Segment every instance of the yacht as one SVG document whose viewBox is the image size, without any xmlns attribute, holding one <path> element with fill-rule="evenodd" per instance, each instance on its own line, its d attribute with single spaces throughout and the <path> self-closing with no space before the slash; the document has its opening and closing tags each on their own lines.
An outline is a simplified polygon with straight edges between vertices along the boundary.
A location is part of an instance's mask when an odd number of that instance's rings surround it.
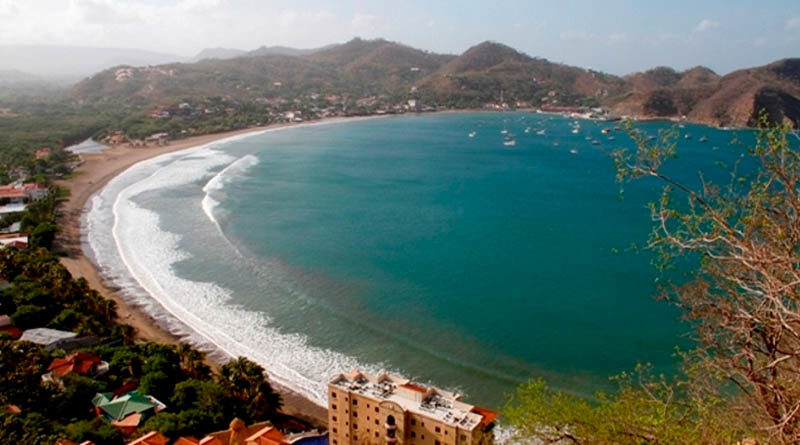
<svg viewBox="0 0 800 445">
<path fill-rule="evenodd" d="M 504 137 L 503 141 L 503 145 L 511 147 L 516 146 L 516 141 L 512 135 L 508 134 Z"/>
<path fill-rule="evenodd" d="M 471 131 L 468 135 L 468 137 L 473 138 L 477 135 L 476 131 Z"/>
<path fill-rule="evenodd" d="M 702 142 L 707 142 L 708 140 L 709 139 L 705 136 L 703 136 L 699 138 L 699 141 Z"/>
<path fill-rule="evenodd" d="M 546 131 L 545 129 L 541 129 L 537 131 L 536 134 L 541 136 L 544 135 L 545 135 Z"/>
</svg>

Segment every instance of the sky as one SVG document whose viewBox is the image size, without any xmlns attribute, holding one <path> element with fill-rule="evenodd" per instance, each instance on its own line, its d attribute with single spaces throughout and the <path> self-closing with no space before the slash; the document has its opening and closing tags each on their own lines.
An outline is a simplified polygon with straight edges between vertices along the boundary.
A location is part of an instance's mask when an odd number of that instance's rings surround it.
<svg viewBox="0 0 800 445">
<path fill-rule="evenodd" d="M 389 2 L 377 0 L 293 1 L 253 0 L 0 0 L 0 45 L 52 44 L 78 46 L 135 48 L 191 57 L 204 48 L 224 47 L 248 50 L 276 44 L 306 49 L 356 38 L 383 38 L 430 51 L 457 54 L 485 40 L 502 42 L 529 55 L 621 75 L 665 65 L 681 70 L 701 64 L 723 74 L 741 68 L 764 64 L 784 57 L 800 57 L 800 0 L 693 0 L 562 0 L 552 1 L 530 0 L 397 0 Z"/>
</svg>

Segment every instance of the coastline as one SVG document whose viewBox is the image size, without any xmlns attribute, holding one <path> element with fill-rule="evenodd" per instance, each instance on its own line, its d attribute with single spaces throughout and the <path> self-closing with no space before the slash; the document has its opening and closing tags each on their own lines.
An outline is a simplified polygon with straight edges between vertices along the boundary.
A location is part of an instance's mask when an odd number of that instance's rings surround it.
<svg viewBox="0 0 800 445">
<path fill-rule="evenodd" d="M 360 118 L 331 118 L 295 124 L 291 123 L 254 127 L 209 135 L 196 136 L 175 141 L 169 145 L 149 148 L 132 148 L 124 146 L 111 147 L 100 152 L 81 155 L 84 162 L 75 170 L 74 177 L 56 182 L 69 190 L 69 197 L 60 207 L 59 217 L 61 230 L 57 239 L 58 249 L 64 252 L 61 262 L 75 278 L 83 278 L 104 297 L 116 302 L 119 321 L 135 328 L 135 339 L 175 345 L 182 343 L 183 339 L 161 326 L 154 318 L 137 305 L 127 301 L 113 285 L 109 285 L 101 271 L 83 251 L 82 240 L 82 216 L 88 201 L 110 181 L 137 163 L 165 154 L 190 149 L 231 137 L 251 134 L 275 129 L 354 120 Z M 281 394 L 283 402 L 283 412 L 309 422 L 315 426 L 325 426 L 327 422 L 327 409 L 302 395 L 273 381 L 273 385 Z M 209 360 L 210 364 L 215 369 L 223 364 Z"/>
</svg>

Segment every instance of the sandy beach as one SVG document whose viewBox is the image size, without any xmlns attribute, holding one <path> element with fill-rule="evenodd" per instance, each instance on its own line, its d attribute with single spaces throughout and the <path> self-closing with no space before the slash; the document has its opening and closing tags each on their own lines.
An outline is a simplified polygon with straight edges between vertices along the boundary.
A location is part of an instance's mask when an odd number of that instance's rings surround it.
<svg viewBox="0 0 800 445">
<path fill-rule="evenodd" d="M 136 163 L 160 155 L 202 145 L 233 136 L 292 125 L 285 124 L 251 128 L 210 135 L 197 136 L 174 141 L 165 146 L 142 148 L 131 148 L 124 145 L 109 148 L 101 152 L 82 155 L 83 162 L 70 179 L 58 183 L 70 191 L 69 199 L 60 206 L 60 232 L 58 240 L 58 248 L 66 253 L 61 261 L 74 277 L 81 277 L 87 280 L 90 286 L 100 292 L 103 296 L 116 302 L 119 320 L 135 328 L 137 340 L 174 344 L 180 343 L 181 339 L 160 327 L 154 319 L 138 307 L 126 301 L 117 290 L 107 285 L 97 267 L 83 252 L 81 241 L 81 216 L 88 200 L 112 179 Z M 275 385 L 281 392 L 284 404 L 283 412 L 301 418 L 319 426 L 327 424 L 327 410 L 299 394 L 288 389 Z M 331 122 L 332 120 L 311 122 L 313 123 Z"/>
</svg>

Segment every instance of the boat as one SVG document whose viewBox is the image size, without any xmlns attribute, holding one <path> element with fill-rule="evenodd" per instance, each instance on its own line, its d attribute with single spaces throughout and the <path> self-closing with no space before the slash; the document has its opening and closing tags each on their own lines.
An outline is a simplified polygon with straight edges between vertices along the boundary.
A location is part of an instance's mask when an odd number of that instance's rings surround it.
<svg viewBox="0 0 800 445">
<path fill-rule="evenodd" d="M 544 135 L 545 135 L 546 131 L 545 129 L 541 129 L 536 131 L 536 134 L 541 136 Z"/>
<path fill-rule="evenodd" d="M 578 134 L 579 133 L 579 129 L 577 128 L 573 128 L 571 132 L 574 134 Z"/>
<path fill-rule="evenodd" d="M 603 128 L 601 131 L 602 134 L 609 134 L 610 132 L 611 131 L 607 128 Z"/>
<path fill-rule="evenodd" d="M 703 136 L 699 138 L 699 141 L 702 142 L 707 142 L 708 140 L 709 139 L 705 136 Z"/>
<path fill-rule="evenodd" d="M 588 135 L 585 137 L 585 140 L 589 141 L 592 140 L 592 137 Z"/>
<path fill-rule="evenodd" d="M 504 129 L 499 132 L 504 135 L 508 134 L 508 130 Z"/>
<path fill-rule="evenodd" d="M 524 131 L 526 133 L 530 133 L 531 129 L 530 127 L 526 127 Z"/>
<path fill-rule="evenodd" d="M 505 146 L 509 146 L 511 147 L 516 146 L 516 141 L 512 135 L 508 134 L 504 137 L 503 141 L 503 145 Z"/>
<path fill-rule="evenodd" d="M 591 142 L 592 145 L 599 145 L 602 143 L 599 140 L 595 139 L 594 138 Z"/>
<path fill-rule="evenodd" d="M 473 138 L 477 135 L 476 131 L 471 131 L 468 135 L 468 137 Z"/>
<path fill-rule="evenodd" d="M 557 141 L 555 141 L 554 143 L 553 141 L 553 146 L 555 147 L 559 147 L 560 145 L 561 144 Z"/>
<path fill-rule="evenodd" d="M 607 140 L 610 141 L 615 141 L 615 136 L 611 135 L 612 136 L 608 136 Z"/>
<path fill-rule="evenodd" d="M 578 150 L 574 148 L 573 148 L 568 151 L 572 154 L 577 154 L 578 152 Z"/>
<path fill-rule="evenodd" d="M 686 133 L 684 136 L 684 139 L 688 139 L 687 140 L 692 138 L 692 135 L 690 133 Z"/>
</svg>

